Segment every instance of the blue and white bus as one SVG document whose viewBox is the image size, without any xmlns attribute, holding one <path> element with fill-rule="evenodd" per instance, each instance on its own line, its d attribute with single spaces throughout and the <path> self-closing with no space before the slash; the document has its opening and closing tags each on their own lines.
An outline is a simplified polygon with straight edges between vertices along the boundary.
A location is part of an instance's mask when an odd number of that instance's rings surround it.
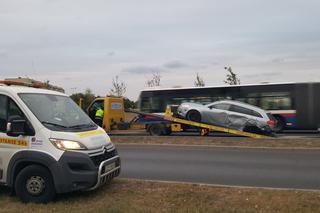
<svg viewBox="0 0 320 213">
<path fill-rule="evenodd" d="M 271 83 L 248 85 L 217 86 L 201 87 L 176 88 L 156 89 L 148 89 L 141 91 L 138 104 L 139 111 L 153 113 L 163 113 L 165 110 L 167 105 L 178 105 L 184 102 L 196 102 L 206 104 L 216 101 L 226 99 L 236 100 L 248 103 L 259 107 L 273 114 L 278 119 L 278 130 L 287 129 L 296 129 L 307 130 L 318 129 L 320 122 L 320 82 L 310 82 L 306 83 Z M 144 120 L 155 119 L 151 117 L 146 117 Z"/>
</svg>

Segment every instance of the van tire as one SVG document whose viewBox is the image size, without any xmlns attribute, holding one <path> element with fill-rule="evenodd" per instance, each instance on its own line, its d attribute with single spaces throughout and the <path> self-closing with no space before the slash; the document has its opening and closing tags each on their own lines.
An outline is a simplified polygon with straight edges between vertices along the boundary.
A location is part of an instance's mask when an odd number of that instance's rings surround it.
<svg viewBox="0 0 320 213">
<path fill-rule="evenodd" d="M 47 203 L 55 198 L 55 194 L 56 194 L 52 176 L 48 169 L 42 166 L 38 165 L 29 165 L 21 170 L 18 174 L 15 181 L 14 188 L 15 186 L 15 191 L 17 195 L 21 200 L 21 201 L 26 203 L 30 202 L 35 203 Z"/>
</svg>

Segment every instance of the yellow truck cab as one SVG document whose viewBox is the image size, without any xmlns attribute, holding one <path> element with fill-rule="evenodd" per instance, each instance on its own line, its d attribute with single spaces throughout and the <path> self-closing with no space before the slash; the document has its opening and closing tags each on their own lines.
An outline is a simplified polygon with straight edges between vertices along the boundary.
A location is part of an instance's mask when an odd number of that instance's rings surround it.
<svg viewBox="0 0 320 213">
<path fill-rule="evenodd" d="M 56 193 L 63 193 L 80 190 L 93 190 L 110 181 L 120 174 L 120 157 L 105 130 L 96 125 L 67 95 L 54 91 L 23 86 L 8 85 L 4 82 L 0 83 L 0 183 L 13 189 L 23 202 L 48 202 L 53 199 Z"/>
<path fill-rule="evenodd" d="M 95 117 L 96 111 L 100 108 L 104 110 L 103 122 L 102 127 L 105 131 L 109 132 L 114 129 L 117 129 L 119 124 L 124 122 L 125 119 L 124 102 L 123 98 L 119 97 L 108 96 L 106 97 L 100 97 L 95 99 L 89 106 L 87 110 L 87 112 L 89 116 L 92 120 L 95 120 Z"/>
</svg>

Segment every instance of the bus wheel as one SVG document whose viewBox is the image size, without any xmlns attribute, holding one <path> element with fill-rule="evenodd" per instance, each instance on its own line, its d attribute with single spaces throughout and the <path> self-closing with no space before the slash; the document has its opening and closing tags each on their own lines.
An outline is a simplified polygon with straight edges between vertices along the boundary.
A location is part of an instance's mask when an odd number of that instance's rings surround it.
<svg viewBox="0 0 320 213">
<path fill-rule="evenodd" d="M 160 124 L 151 124 L 148 129 L 149 134 L 153 136 L 158 136 L 163 135 L 163 134 L 165 131 L 164 126 Z"/>
<path fill-rule="evenodd" d="M 198 111 L 194 110 L 190 110 L 192 111 L 189 111 L 186 117 L 188 120 L 196 122 L 201 122 L 201 115 Z"/>
<path fill-rule="evenodd" d="M 46 203 L 52 200 L 55 196 L 55 189 L 53 181 L 52 176 L 48 170 L 42 166 L 36 165 L 29 165 L 21 170 L 18 174 L 15 181 L 15 191 L 18 196 L 21 200 L 23 202 Z"/>
<path fill-rule="evenodd" d="M 274 129 L 275 132 L 282 132 L 284 129 L 285 125 L 285 121 L 279 116 L 275 116 L 275 117 L 277 120 L 277 124 Z"/>
</svg>

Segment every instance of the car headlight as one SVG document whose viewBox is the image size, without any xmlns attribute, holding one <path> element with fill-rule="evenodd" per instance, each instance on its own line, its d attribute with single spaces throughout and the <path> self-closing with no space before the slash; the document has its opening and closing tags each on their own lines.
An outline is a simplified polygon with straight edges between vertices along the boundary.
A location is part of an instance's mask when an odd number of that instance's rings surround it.
<svg viewBox="0 0 320 213">
<path fill-rule="evenodd" d="M 85 150 L 88 148 L 81 143 L 76 141 L 67 140 L 57 139 L 55 139 L 51 138 L 50 140 L 55 147 L 62 150 Z"/>
</svg>

